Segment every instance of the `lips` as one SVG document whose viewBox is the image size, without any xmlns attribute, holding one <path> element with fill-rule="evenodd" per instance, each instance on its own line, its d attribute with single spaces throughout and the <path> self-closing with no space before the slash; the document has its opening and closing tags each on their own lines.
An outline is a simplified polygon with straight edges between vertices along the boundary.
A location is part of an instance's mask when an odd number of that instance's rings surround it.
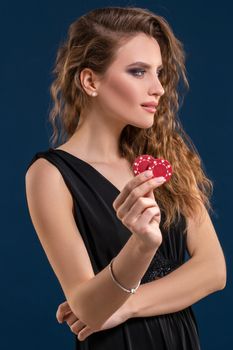
<svg viewBox="0 0 233 350">
<path fill-rule="evenodd" d="M 146 111 L 150 113 L 153 113 L 153 115 L 156 111 L 156 107 L 152 105 L 141 105 L 142 108 Z"/>
<path fill-rule="evenodd" d="M 146 102 L 140 105 L 146 107 L 150 107 L 154 108 L 158 106 L 158 103 L 154 102 Z"/>
</svg>

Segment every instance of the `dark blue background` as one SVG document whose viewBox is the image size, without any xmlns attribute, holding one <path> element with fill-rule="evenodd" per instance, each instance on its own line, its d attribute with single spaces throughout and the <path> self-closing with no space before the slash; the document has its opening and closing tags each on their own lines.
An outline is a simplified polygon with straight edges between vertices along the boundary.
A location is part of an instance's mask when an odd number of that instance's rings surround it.
<svg viewBox="0 0 233 350">
<path fill-rule="evenodd" d="M 70 23 L 83 14 L 96 7 L 132 5 L 149 9 L 165 17 L 171 25 L 177 37 L 183 42 L 187 57 L 187 67 L 190 90 L 185 99 L 180 115 L 183 126 L 195 144 L 204 164 L 206 172 L 214 183 L 214 192 L 212 201 L 216 214 L 212 219 L 226 258 L 228 270 L 227 287 L 222 291 L 212 294 L 193 305 L 199 325 L 202 349 L 208 350 L 231 349 L 233 344 L 232 325 L 232 198 L 232 140 L 233 136 L 232 119 L 233 82 L 232 65 L 232 11 L 231 2 L 224 0 L 220 2 L 204 1 L 87 1 L 81 5 L 76 1 L 17 1 L 1 4 L 1 111 L 1 157 L 2 161 L 1 198 L 1 297 L 0 306 L 1 314 L 0 327 L 1 331 L 0 346 L 2 350 L 15 349 L 33 350 L 56 349 L 74 349 L 74 336 L 66 324 L 61 325 L 57 323 L 55 315 L 58 304 L 64 301 L 62 290 L 50 266 L 31 223 L 26 203 L 24 178 L 26 166 L 35 152 L 47 149 L 51 129 L 47 121 L 50 102 L 49 87 L 51 80 L 51 73 L 58 45 L 65 36 Z"/>
</svg>

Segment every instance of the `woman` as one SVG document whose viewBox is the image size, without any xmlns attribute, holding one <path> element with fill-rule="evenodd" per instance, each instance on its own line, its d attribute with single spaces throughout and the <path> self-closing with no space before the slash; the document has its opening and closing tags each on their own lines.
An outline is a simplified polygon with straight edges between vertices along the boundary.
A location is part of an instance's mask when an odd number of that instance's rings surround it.
<svg viewBox="0 0 233 350">
<path fill-rule="evenodd" d="M 222 250 L 207 210 L 211 208 L 209 198 L 213 187 L 203 170 L 200 158 L 178 119 L 179 96 L 178 83 L 183 82 L 188 89 L 184 60 L 185 56 L 181 43 L 175 36 L 165 19 L 146 9 L 130 7 L 111 7 L 96 9 L 79 18 L 70 26 L 67 39 L 59 48 L 54 71 L 55 77 L 50 90 L 55 103 L 49 115 L 54 131 L 52 138 L 53 148 L 35 154 L 28 167 L 26 178 L 26 192 L 29 209 L 33 224 L 50 263 L 61 285 L 67 300 L 58 307 L 57 316 L 58 322 L 66 321 L 75 335 L 76 349 L 158 349 L 200 349 L 197 324 L 191 305 L 211 293 L 224 288 L 226 283 L 226 267 Z M 173 174 L 168 182 L 159 182 L 157 178 L 146 177 L 144 173 L 134 176 L 132 165 L 136 157 L 143 154 L 148 154 L 154 157 L 167 159 L 172 164 Z M 60 123 L 62 142 L 57 148 L 53 147 L 58 140 L 59 129 L 56 123 Z M 190 259 L 184 262 L 186 248 Z"/>
</svg>

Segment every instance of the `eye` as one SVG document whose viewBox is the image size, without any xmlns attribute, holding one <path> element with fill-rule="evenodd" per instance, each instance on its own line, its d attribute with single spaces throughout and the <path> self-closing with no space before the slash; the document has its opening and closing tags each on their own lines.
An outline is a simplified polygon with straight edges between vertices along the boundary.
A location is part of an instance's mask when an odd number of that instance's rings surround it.
<svg viewBox="0 0 233 350">
<path fill-rule="evenodd" d="M 142 77 L 141 76 L 143 75 L 139 75 L 136 73 L 145 73 L 146 71 L 142 69 L 136 69 L 138 68 L 134 69 L 133 69 L 129 71 L 131 73 L 136 76 Z"/>
<path fill-rule="evenodd" d="M 147 70 L 136 68 L 135 69 L 131 69 L 129 72 L 138 77 L 142 77 L 146 71 Z M 157 76 L 160 77 L 161 73 L 163 70 L 164 69 L 159 69 L 157 72 Z"/>
<path fill-rule="evenodd" d="M 157 76 L 160 76 L 163 70 L 164 69 L 161 69 L 157 71 Z"/>
</svg>

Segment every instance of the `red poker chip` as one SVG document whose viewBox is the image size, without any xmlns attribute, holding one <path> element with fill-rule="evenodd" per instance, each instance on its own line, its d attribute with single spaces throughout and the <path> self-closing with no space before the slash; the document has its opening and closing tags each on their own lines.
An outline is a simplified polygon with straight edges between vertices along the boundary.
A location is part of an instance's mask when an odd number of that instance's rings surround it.
<svg viewBox="0 0 233 350">
<path fill-rule="evenodd" d="M 152 170 L 153 172 L 153 177 L 158 177 L 163 176 L 167 182 L 171 177 L 172 173 L 172 169 L 171 165 L 166 159 L 158 158 L 154 158 L 153 156 L 145 154 L 146 155 L 141 155 L 136 158 L 133 163 L 133 171 L 135 176 L 147 170 Z"/>
</svg>

